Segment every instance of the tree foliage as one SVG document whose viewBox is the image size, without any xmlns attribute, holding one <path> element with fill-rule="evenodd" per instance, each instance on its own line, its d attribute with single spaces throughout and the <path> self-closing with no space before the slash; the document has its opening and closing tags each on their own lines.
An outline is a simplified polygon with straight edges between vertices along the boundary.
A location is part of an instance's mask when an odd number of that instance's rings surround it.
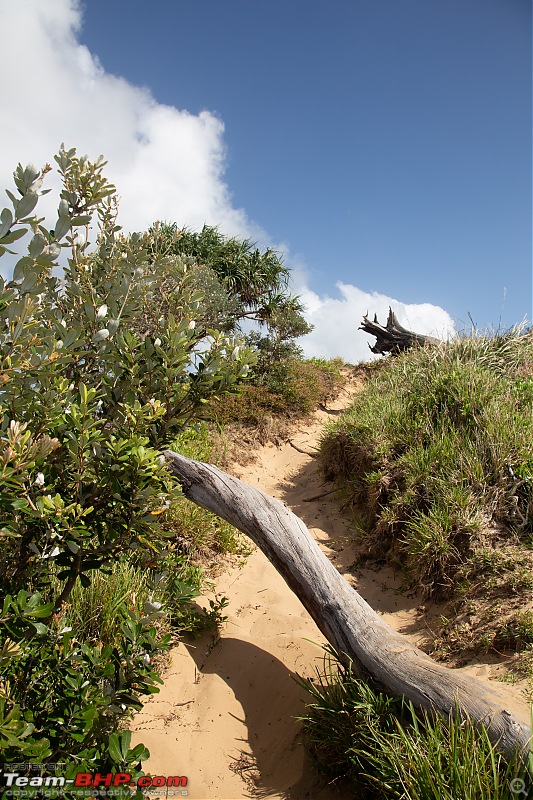
<svg viewBox="0 0 533 800">
<path fill-rule="evenodd" d="M 231 311 L 226 320 L 227 327 L 233 331 L 243 319 L 251 319 L 267 325 L 272 330 L 284 329 L 283 336 L 287 335 L 286 325 L 289 318 L 293 327 L 290 337 L 299 337 L 310 330 L 303 317 L 303 307 L 298 298 L 291 295 L 288 290 L 289 272 L 276 252 L 270 248 L 262 251 L 249 240 L 240 240 L 234 237 L 226 237 L 215 228 L 205 225 L 200 233 L 184 228 L 179 230 L 178 225 L 158 222 L 150 228 L 147 239 L 149 249 L 155 256 L 170 255 L 188 259 L 201 270 L 197 278 L 213 286 L 215 279 L 224 295 L 232 300 Z"/>
</svg>

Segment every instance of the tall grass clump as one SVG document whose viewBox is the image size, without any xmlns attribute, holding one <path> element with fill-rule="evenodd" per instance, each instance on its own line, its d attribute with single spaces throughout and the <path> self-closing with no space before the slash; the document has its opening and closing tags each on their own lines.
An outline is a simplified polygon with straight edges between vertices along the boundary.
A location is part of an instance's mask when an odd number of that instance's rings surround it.
<svg viewBox="0 0 533 800">
<path fill-rule="evenodd" d="M 303 718 L 305 737 L 320 770 L 332 780 L 349 782 L 359 796 L 377 799 L 401 800 L 511 800 L 522 789 L 531 788 L 531 774 L 528 765 L 516 754 L 505 758 L 492 745 L 484 728 L 477 728 L 470 719 L 462 719 L 458 713 L 453 720 L 415 710 L 413 706 L 400 699 L 393 699 L 373 689 L 353 675 L 351 671 L 329 661 L 313 682 L 301 680 L 301 684 L 312 697 Z"/>
<path fill-rule="evenodd" d="M 379 371 L 372 372 L 351 408 L 325 432 L 320 452 L 327 477 L 340 481 L 361 519 L 364 532 L 363 551 L 369 557 L 387 560 L 405 569 L 407 580 L 429 597 L 450 598 L 460 590 L 463 598 L 471 596 L 472 587 L 481 584 L 484 592 L 513 595 L 515 606 L 531 600 L 531 584 L 516 587 L 516 566 L 530 561 L 533 530 L 533 334 L 514 330 L 503 334 L 467 336 L 439 346 L 414 349 L 387 360 Z M 496 643 L 477 619 L 486 643 Z M 507 584 L 515 579 L 512 592 Z"/>
<path fill-rule="evenodd" d="M 168 536 L 168 541 L 176 546 L 187 556 L 192 564 L 200 565 L 205 568 L 219 556 L 229 554 L 233 555 L 247 552 L 247 546 L 243 537 L 235 528 L 225 521 L 181 496 L 172 503 L 165 515 L 162 524 Z M 171 449 L 189 458 L 209 463 L 217 462 L 222 456 L 222 438 L 216 434 L 205 421 L 185 430 L 176 437 Z"/>
<path fill-rule="evenodd" d="M 113 564 L 106 572 L 97 571 L 88 585 L 84 587 L 80 583 L 75 586 L 69 599 L 69 603 L 64 606 L 61 617 L 61 625 L 69 627 L 76 631 L 76 635 L 84 641 L 96 642 L 103 645 L 114 644 L 119 634 L 124 615 L 129 613 L 138 618 L 142 617 L 143 607 L 153 591 L 153 584 L 146 571 L 125 560 Z"/>
</svg>

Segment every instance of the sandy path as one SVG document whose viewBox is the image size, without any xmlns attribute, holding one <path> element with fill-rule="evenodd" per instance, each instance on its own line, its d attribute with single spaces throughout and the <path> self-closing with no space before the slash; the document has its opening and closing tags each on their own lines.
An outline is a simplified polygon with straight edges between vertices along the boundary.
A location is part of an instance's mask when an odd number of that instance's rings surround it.
<svg viewBox="0 0 533 800">
<path fill-rule="evenodd" d="M 187 796 L 196 800 L 238 800 L 252 796 L 297 800 L 353 800 L 353 794 L 343 793 L 318 781 L 303 747 L 299 724 L 294 718 L 303 711 L 303 701 L 310 698 L 293 680 L 294 674 L 313 676 L 315 666 L 322 666 L 324 637 L 265 556 L 256 548 L 243 569 L 232 569 L 217 578 L 217 592 L 229 598 L 228 619 L 217 642 L 211 634 L 191 643 L 183 642 L 172 651 L 171 663 L 159 694 L 149 699 L 133 722 L 134 742 L 143 741 L 152 754 L 143 767 L 154 775 L 184 775 L 188 777 Z M 234 470 L 234 474 L 288 504 L 303 520 L 337 568 L 386 621 L 417 644 L 424 644 L 432 622 L 419 597 L 399 594 L 398 583 L 390 570 L 357 570 L 354 575 L 346 573 L 355 560 L 349 523 L 338 514 L 338 503 L 331 494 L 308 503 L 307 499 L 328 491 L 311 454 L 326 423 L 347 406 L 357 387 L 350 383 L 336 400 L 293 434 L 290 441 L 279 447 L 270 444 L 260 449 L 254 464 Z M 529 712 L 518 692 L 508 691 L 508 707 L 527 721 Z M 483 679 L 493 677 L 503 666 L 478 664 L 467 668 Z"/>
</svg>

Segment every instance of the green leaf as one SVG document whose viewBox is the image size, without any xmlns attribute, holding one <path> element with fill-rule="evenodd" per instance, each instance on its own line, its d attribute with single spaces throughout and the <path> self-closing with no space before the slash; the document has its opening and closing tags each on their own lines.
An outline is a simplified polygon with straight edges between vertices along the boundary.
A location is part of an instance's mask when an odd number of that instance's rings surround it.
<svg viewBox="0 0 533 800">
<path fill-rule="evenodd" d="M 27 724 L 23 731 L 20 735 L 20 738 L 27 738 L 35 729 L 35 725 L 32 723 L 27 723 Z"/>
<path fill-rule="evenodd" d="M 16 510 L 24 510 L 28 508 L 29 504 L 27 500 L 23 498 L 14 499 L 11 503 L 12 508 Z"/>
<path fill-rule="evenodd" d="M 33 290 L 39 278 L 39 275 L 35 273 L 33 274 L 29 273 L 24 279 L 20 287 L 21 293 L 28 293 Z"/>
<path fill-rule="evenodd" d="M 23 181 L 25 186 L 29 188 L 32 184 L 39 176 L 40 172 L 34 164 L 30 163 L 25 167 L 23 175 Z"/>
<path fill-rule="evenodd" d="M 24 236 L 28 232 L 28 228 L 20 228 L 10 232 L 3 237 L 0 241 L 1 245 L 11 244 Z"/>
<path fill-rule="evenodd" d="M 26 269 L 34 265 L 34 260 L 29 256 L 25 256 L 18 260 L 15 266 L 13 274 L 13 280 L 17 281 L 25 277 Z"/>
<path fill-rule="evenodd" d="M 42 252 L 48 243 L 45 237 L 41 233 L 36 233 L 31 240 L 28 247 L 28 251 L 31 258 L 37 258 Z"/>
<path fill-rule="evenodd" d="M 129 761 L 135 763 L 141 761 L 146 761 L 150 756 L 150 751 L 141 743 L 129 751 L 128 755 Z"/>
<path fill-rule="evenodd" d="M 127 731 L 123 732 L 120 738 L 120 745 L 124 760 L 126 760 L 130 748 L 131 740 L 131 731 L 127 730 Z"/>
<path fill-rule="evenodd" d="M 8 232 L 10 228 L 13 223 L 13 215 L 9 208 L 4 208 L 0 215 L 0 239 Z"/>
<path fill-rule="evenodd" d="M 68 233 L 70 232 L 71 226 L 71 221 L 69 216 L 63 216 L 63 215 L 58 218 L 54 231 L 54 235 L 55 239 L 59 241 L 62 238 Z"/>
<path fill-rule="evenodd" d="M 96 343 L 105 340 L 109 338 L 110 334 L 109 330 L 105 328 L 98 330 L 93 336 L 92 341 Z"/>
<path fill-rule="evenodd" d="M 44 266 L 48 266 L 52 264 L 58 257 L 61 252 L 61 246 L 56 243 L 50 243 L 36 259 L 37 263 Z"/>
<path fill-rule="evenodd" d="M 47 626 L 42 623 L 36 623 L 32 622 L 31 624 L 35 631 L 38 635 L 42 635 L 46 634 L 48 630 Z"/>
<path fill-rule="evenodd" d="M 92 218 L 91 215 L 87 214 L 85 215 L 80 215 L 76 216 L 71 219 L 71 224 L 74 226 L 81 226 L 86 225 L 90 223 Z"/>
<path fill-rule="evenodd" d="M 38 201 L 38 194 L 29 190 L 17 203 L 16 212 L 16 219 L 22 219 L 28 216 L 34 209 Z"/>
<path fill-rule="evenodd" d="M 119 737 L 116 733 L 112 733 L 109 738 L 108 749 L 109 754 L 113 761 L 117 764 L 122 764 L 122 754 L 120 744 Z"/>
<path fill-rule="evenodd" d="M 81 328 L 77 327 L 73 327 L 63 335 L 63 343 L 65 348 L 70 348 L 79 337 L 81 333 Z"/>
<path fill-rule="evenodd" d="M 43 605 L 31 610 L 26 610 L 25 615 L 30 617 L 41 618 L 49 617 L 52 612 L 54 608 L 54 604 L 50 602 L 49 604 Z"/>
</svg>

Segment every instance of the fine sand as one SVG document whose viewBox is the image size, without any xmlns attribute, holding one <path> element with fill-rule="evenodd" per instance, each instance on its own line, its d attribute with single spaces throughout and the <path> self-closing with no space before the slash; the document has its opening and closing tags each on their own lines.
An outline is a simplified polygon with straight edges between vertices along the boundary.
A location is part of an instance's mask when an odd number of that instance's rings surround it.
<svg viewBox="0 0 533 800">
<path fill-rule="evenodd" d="M 293 681 L 295 674 L 311 678 L 323 664 L 325 639 L 301 604 L 263 554 L 256 548 L 243 567 L 231 569 L 216 578 L 216 593 L 228 597 L 227 620 L 218 639 L 212 634 L 174 647 L 160 693 L 150 698 L 132 723 L 133 743 L 144 742 L 152 756 L 142 765 L 147 772 L 160 776 L 187 776 L 187 789 L 168 789 L 168 796 L 187 796 L 193 800 L 238 800 L 251 797 L 267 797 L 273 800 L 347 800 L 355 795 L 326 785 L 317 776 L 304 749 L 298 718 L 310 696 Z M 356 569 L 347 574 L 355 559 L 350 522 L 339 513 L 339 504 L 319 473 L 313 453 L 324 425 L 345 409 L 359 385 L 350 379 L 338 398 L 295 430 L 288 441 L 280 446 L 270 444 L 258 449 L 254 463 L 231 470 L 235 475 L 286 503 L 304 522 L 333 563 L 362 596 L 394 628 L 422 647 L 431 640 L 431 629 L 440 612 L 412 594 L 400 594 L 398 581 L 391 570 Z M 530 712 L 518 686 L 511 689 L 498 682 L 498 690 L 509 698 L 506 707 L 528 722 Z M 483 680 L 493 679 L 506 668 L 503 663 L 477 663 L 465 668 Z M 150 797 L 166 796 L 165 789 L 160 789 Z"/>
</svg>

